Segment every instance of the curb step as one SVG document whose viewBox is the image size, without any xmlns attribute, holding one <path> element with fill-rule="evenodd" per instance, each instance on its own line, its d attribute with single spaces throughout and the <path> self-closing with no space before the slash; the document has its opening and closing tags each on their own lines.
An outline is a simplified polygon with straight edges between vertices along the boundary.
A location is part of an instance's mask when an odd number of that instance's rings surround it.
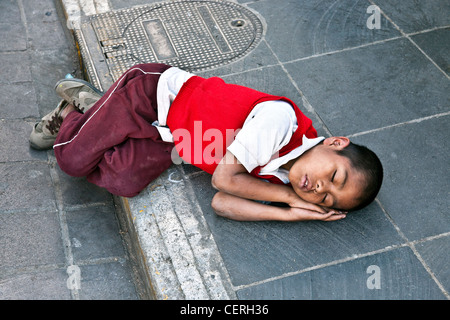
<svg viewBox="0 0 450 320">
<path fill-rule="evenodd" d="M 139 195 L 133 198 L 114 197 L 116 204 L 120 205 L 119 218 L 123 228 L 130 234 L 132 248 L 147 295 L 158 300 L 186 299 L 190 300 L 237 299 L 227 272 L 211 232 L 206 222 L 189 179 L 185 175 L 181 166 L 174 165 L 154 181 Z M 86 63 L 85 59 L 101 59 L 101 49 L 88 47 L 87 43 L 97 43 L 92 39 L 86 41 L 85 37 L 96 37 L 88 31 L 81 32 L 83 17 L 110 11 L 106 0 L 61 0 L 67 21 L 67 27 L 72 30 L 84 66 L 93 64 Z M 108 71 L 98 68 L 93 76 L 87 71 L 88 79 L 101 91 L 106 91 L 113 81 Z"/>
<path fill-rule="evenodd" d="M 121 198 L 129 229 L 133 234 L 135 244 L 139 245 L 143 266 L 147 272 L 148 282 L 151 286 L 156 299 L 184 299 L 193 300 L 236 299 L 236 297 L 216 244 L 204 218 L 203 213 L 198 203 L 190 181 L 185 176 L 180 166 L 173 166 L 155 180 L 140 194 L 133 198 Z"/>
</svg>

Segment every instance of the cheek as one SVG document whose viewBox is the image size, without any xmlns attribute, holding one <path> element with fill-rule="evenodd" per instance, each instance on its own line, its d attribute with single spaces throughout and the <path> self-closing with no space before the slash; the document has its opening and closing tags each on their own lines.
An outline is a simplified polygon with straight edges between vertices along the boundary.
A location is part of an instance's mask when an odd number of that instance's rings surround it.
<svg viewBox="0 0 450 320">
<path fill-rule="evenodd" d="M 310 192 L 306 192 L 294 187 L 295 188 L 293 188 L 295 192 L 301 199 L 310 203 L 316 204 L 320 203 L 320 199 L 318 199 L 317 195 Z"/>
</svg>

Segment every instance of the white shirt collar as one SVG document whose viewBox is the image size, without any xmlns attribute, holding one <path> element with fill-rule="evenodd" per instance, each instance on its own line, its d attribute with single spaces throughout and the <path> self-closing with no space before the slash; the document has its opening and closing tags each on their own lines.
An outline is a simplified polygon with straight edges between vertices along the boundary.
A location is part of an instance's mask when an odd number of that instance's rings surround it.
<svg viewBox="0 0 450 320">
<path fill-rule="evenodd" d="M 285 164 L 291 160 L 297 158 L 308 150 L 315 146 L 325 139 L 325 137 L 319 137 L 310 139 L 303 135 L 302 140 L 302 145 L 283 156 L 272 160 L 266 165 L 260 171 L 259 175 L 273 175 L 280 179 L 284 183 L 286 184 L 290 182 L 288 177 L 289 171 L 280 167 Z"/>
</svg>

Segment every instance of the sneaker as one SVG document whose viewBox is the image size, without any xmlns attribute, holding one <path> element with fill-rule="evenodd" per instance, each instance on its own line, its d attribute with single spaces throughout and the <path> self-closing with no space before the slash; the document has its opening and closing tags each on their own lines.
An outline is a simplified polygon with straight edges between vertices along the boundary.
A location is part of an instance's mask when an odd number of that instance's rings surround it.
<svg viewBox="0 0 450 320">
<path fill-rule="evenodd" d="M 55 141 L 61 125 L 63 120 L 61 116 L 60 117 L 61 113 L 69 104 L 66 100 L 61 100 L 53 111 L 43 117 L 41 121 L 36 123 L 34 126 L 29 139 L 30 146 L 35 149 L 40 150 L 44 150 L 51 149 Z"/>
<path fill-rule="evenodd" d="M 90 109 L 103 95 L 101 91 L 100 91 L 91 84 L 83 80 L 75 78 L 70 78 L 58 81 L 55 86 L 55 90 L 58 95 L 63 99 L 72 103 L 79 112 L 83 113 Z"/>
</svg>

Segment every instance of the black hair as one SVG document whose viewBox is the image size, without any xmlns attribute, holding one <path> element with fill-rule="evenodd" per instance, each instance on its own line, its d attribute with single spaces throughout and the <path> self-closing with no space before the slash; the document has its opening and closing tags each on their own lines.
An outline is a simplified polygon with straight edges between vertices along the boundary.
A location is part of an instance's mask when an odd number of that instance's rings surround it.
<svg viewBox="0 0 450 320">
<path fill-rule="evenodd" d="M 375 198 L 380 190 L 383 178 L 383 168 L 381 162 L 376 154 L 367 147 L 350 142 L 348 146 L 340 150 L 335 151 L 340 155 L 343 156 L 350 160 L 350 162 L 353 168 L 364 176 L 366 185 L 363 188 L 362 194 L 359 198 L 360 202 L 353 210 L 358 210 L 363 208 L 372 202 Z"/>
</svg>

